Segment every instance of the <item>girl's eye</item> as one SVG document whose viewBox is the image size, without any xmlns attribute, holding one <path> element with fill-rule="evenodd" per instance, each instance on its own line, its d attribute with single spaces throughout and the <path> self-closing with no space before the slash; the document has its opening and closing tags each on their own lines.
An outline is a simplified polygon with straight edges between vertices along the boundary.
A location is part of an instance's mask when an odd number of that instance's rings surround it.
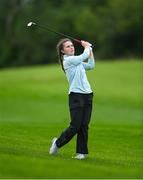
<svg viewBox="0 0 143 180">
<path fill-rule="evenodd" d="M 70 46 L 66 46 L 68 47 L 66 48 L 73 47 L 73 45 L 68 45 Z"/>
</svg>

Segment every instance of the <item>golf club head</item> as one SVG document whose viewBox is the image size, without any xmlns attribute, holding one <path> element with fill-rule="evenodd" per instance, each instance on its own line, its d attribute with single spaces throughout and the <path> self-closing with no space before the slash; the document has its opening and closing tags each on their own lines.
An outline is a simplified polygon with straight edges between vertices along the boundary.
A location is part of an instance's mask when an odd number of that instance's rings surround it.
<svg viewBox="0 0 143 180">
<path fill-rule="evenodd" d="M 32 26 L 37 24 L 33 22 L 29 22 L 27 25 L 27 27 L 31 27 Z"/>
</svg>

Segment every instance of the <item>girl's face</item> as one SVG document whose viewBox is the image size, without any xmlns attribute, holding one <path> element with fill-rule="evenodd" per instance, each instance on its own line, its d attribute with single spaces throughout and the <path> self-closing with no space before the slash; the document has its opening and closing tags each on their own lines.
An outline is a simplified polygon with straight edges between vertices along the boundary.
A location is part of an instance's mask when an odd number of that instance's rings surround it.
<svg viewBox="0 0 143 180">
<path fill-rule="evenodd" d="M 61 52 L 67 55 L 74 55 L 75 53 L 75 49 L 73 43 L 70 41 L 65 41 L 67 42 L 63 43 L 63 50 L 62 48 Z"/>
</svg>

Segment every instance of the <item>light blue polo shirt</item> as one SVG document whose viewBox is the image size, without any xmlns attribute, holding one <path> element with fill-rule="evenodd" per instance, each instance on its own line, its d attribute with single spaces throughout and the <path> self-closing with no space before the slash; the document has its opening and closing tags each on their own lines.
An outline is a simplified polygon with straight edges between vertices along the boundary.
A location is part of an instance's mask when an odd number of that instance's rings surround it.
<svg viewBox="0 0 143 180">
<path fill-rule="evenodd" d="M 64 55 L 63 60 L 63 65 L 65 70 L 66 76 L 68 80 L 69 84 L 69 95 L 70 93 L 70 92 L 74 92 L 79 93 L 88 94 L 92 92 L 91 88 L 86 75 L 86 70 L 94 69 L 95 65 L 94 59 L 90 59 L 88 58 L 91 50 L 91 48 L 85 48 L 83 53 L 80 55 L 76 56 L 68 55 Z M 86 60 L 88 59 L 88 61 L 87 62 L 83 62 L 86 61 Z"/>
</svg>

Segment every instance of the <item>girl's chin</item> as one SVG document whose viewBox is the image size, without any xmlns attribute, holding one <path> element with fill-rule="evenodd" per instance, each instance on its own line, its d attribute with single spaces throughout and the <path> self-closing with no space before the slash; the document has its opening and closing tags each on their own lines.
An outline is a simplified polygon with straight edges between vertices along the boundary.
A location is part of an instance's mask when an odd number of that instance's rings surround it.
<svg viewBox="0 0 143 180">
<path fill-rule="evenodd" d="M 69 53 L 69 55 L 74 55 L 74 52 L 70 52 L 72 53 Z"/>
</svg>

